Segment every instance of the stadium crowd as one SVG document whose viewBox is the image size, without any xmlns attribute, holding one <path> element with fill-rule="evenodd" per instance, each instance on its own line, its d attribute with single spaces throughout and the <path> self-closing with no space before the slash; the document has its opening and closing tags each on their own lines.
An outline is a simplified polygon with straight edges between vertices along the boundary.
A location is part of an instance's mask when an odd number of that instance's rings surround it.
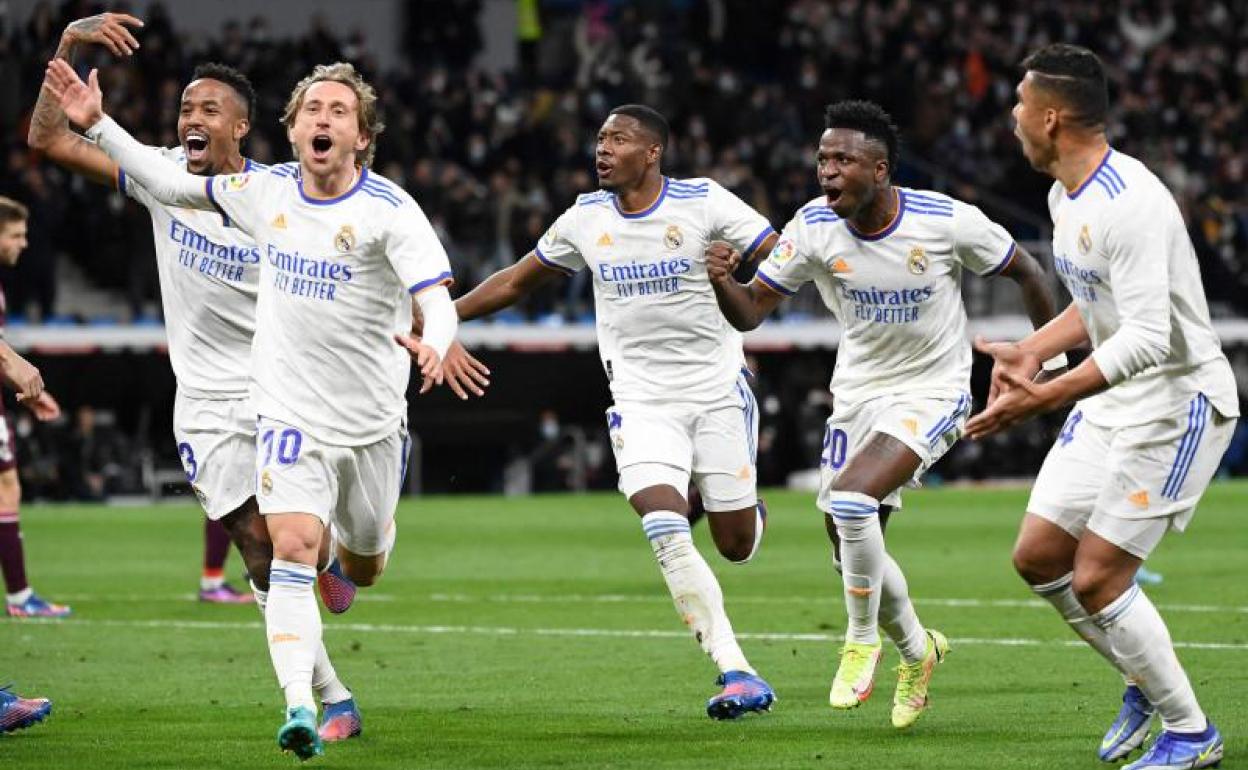
<svg viewBox="0 0 1248 770">
<path fill-rule="evenodd" d="M 226 22 L 216 31 L 182 29 L 160 2 L 147 7 L 141 47 L 129 62 L 101 50 L 80 53 L 79 68 L 99 67 L 109 110 L 144 142 L 174 146 L 180 92 L 196 63 L 215 60 L 238 67 L 251 77 L 259 97 L 258 114 L 244 150 L 262 163 L 285 160 L 290 150 L 278 118 L 291 85 L 315 64 L 349 58 L 377 85 L 387 125 L 374 165 L 382 174 L 405 187 L 428 213 L 453 260 L 459 292 L 527 252 L 575 194 L 594 188 L 591 161 L 596 129 L 612 106 L 635 100 L 667 114 L 675 134 L 663 168 L 674 176 L 711 175 L 779 225 L 816 192 L 812 148 L 822 129 L 822 105 L 847 96 L 878 101 L 894 115 L 905 139 L 899 182 L 941 189 L 979 205 L 1022 240 L 1047 238 L 1046 179 L 1028 168 L 1012 134 L 1010 111 L 1022 56 L 1042 43 L 1062 39 L 1097 49 L 1111 69 L 1113 112 L 1108 134 L 1117 147 L 1150 163 L 1178 196 L 1197 247 L 1214 316 L 1248 315 L 1248 263 L 1238 257 L 1248 246 L 1247 160 L 1241 149 L 1248 119 L 1248 7 L 1223 0 L 1128 0 L 1114 4 L 1043 0 L 1023 6 L 1003 0 L 917 4 L 907 0 L 791 0 L 779 4 L 733 0 L 543 0 L 518 29 L 519 67 L 501 74 L 480 60 L 479 0 L 407 2 L 402 66 L 384 72 L 360 31 L 334 28 L 315 14 L 301 37 L 279 38 L 263 15 Z M 37 158 L 25 145 L 26 127 L 46 63 L 68 21 L 106 9 L 106 4 L 68 0 L 40 3 L 26 19 L 0 13 L 0 132 L 4 162 L 0 192 L 28 203 L 32 210 L 30 249 L 18 268 L 0 275 L 16 320 L 73 316 L 73 309 L 57 301 L 56 260 L 72 259 L 93 284 L 124 296 L 128 312 L 117 320 L 158 320 L 157 282 L 147 212 L 118 194 L 99 190 Z M 515 317 L 554 322 L 588 320 L 593 309 L 585 271 L 529 301 Z M 823 376 L 802 401 L 818 412 Z M 949 459 L 974 464 L 971 445 Z M 1021 468 L 1034 466 L 1030 453 L 1016 456 Z"/>
</svg>

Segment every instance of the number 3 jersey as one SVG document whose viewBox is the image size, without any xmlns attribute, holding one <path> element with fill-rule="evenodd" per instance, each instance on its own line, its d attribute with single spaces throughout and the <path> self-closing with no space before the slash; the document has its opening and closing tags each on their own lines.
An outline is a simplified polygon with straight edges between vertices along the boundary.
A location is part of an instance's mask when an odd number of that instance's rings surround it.
<svg viewBox="0 0 1248 770">
<path fill-rule="evenodd" d="M 623 212 L 615 195 L 604 190 L 582 195 L 545 234 L 534 250 L 539 261 L 568 275 L 587 266 L 592 274 L 600 355 L 616 401 L 717 403 L 732 396 L 743 362 L 741 335 L 721 315 L 707 274 L 704 251 L 712 240 L 721 239 L 748 255 L 773 232 L 767 220 L 715 181 L 703 178 L 676 180 L 664 177 L 660 195 L 645 211 Z"/>
<path fill-rule="evenodd" d="M 335 199 L 316 199 L 306 196 L 295 164 L 282 164 L 264 172 L 210 177 L 207 181 L 208 196 L 227 219 L 255 238 L 260 258 L 260 283 L 252 361 L 252 398 L 258 414 L 298 427 L 324 442 L 348 447 L 373 443 L 393 433 L 406 415 L 406 391 L 410 370 L 408 352 L 393 341 L 393 335 L 410 331 L 412 310 L 409 295 L 452 280 L 447 255 L 422 210 L 404 190 L 364 168 L 350 189 Z"/>
<path fill-rule="evenodd" d="M 839 403 L 854 404 L 884 395 L 923 393 L 954 398 L 968 390 L 972 356 L 960 286 L 964 267 L 982 276 L 1000 273 L 1014 256 L 1015 246 L 1012 237 L 977 208 L 941 194 L 895 187 L 899 209 L 887 228 L 873 234 L 862 234 L 833 212 L 822 195 L 801 208 L 787 226 L 768 259 L 760 266 L 755 278 L 783 296 L 793 295 L 805 282 L 814 282 L 822 297 L 844 328 L 830 387 Z"/>
</svg>

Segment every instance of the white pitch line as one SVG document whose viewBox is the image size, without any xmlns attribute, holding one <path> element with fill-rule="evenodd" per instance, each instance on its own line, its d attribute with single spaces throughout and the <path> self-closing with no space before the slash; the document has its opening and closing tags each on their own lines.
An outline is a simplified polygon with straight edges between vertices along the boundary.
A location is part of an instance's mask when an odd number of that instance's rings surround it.
<svg viewBox="0 0 1248 770">
<path fill-rule="evenodd" d="M 352 623 L 331 622 L 324 627 L 333 632 L 350 631 L 364 633 L 436 635 L 572 637 L 686 639 L 691 635 L 686 631 L 646 629 L 563 628 L 530 628 L 498 626 L 423 625 Z M 158 619 L 140 620 L 74 618 L 68 619 L 26 619 L 22 624 L 194 630 L 263 630 L 263 624 L 257 621 L 243 622 Z M 1043 646 L 1084 647 L 1084 642 L 1069 639 L 1053 640 L 1026 638 L 967 638 L 951 638 L 953 644 L 1015 647 L 1020 646 Z M 823 643 L 844 641 L 842 636 L 820 633 L 794 633 L 778 632 L 756 633 L 745 632 L 736 634 L 738 639 L 789 642 L 814 642 Z M 1248 651 L 1248 643 L 1192 642 L 1175 641 L 1174 648 L 1181 649 L 1228 651 Z"/>
<path fill-rule="evenodd" d="M 401 595 L 364 591 L 357 594 L 357 601 L 368 603 L 379 602 L 405 602 L 427 600 L 437 603 L 558 604 L 574 604 L 667 603 L 671 600 L 660 592 L 651 595 L 631 594 L 503 594 L 473 595 L 458 593 L 436 593 L 425 595 Z M 1039 599 L 918 598 L 911 599 L 916 605 L 980 609 L 1015 608 L 1048 609 L 1051 605 Z M 188 602 L 197 600 L 197 594 L 57 594 L 56 598 L 64 602 Z M 841 596 L 830 594 L 824 597 L 802 596 L 778 596 L 774 597 L 730 595 L 726 597 L 727 604 L 808 605 L 836 605 Z M 1165 612 L 1248 614 L 1248 606 L 1159 603 L 1156 608 Z"/>
</svg>

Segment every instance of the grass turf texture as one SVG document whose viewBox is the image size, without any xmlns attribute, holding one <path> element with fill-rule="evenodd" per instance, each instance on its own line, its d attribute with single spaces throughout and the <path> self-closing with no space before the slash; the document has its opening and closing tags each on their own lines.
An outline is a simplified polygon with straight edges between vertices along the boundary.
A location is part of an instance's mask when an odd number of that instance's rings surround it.
<svg viewBox="0 0 1248 770">
<path fill-rule="evenodd" d="M 1097 768 L 1096 745 L 1117 710 L 1122 683 L 1094 652 L 1081 646 L 1048 605 L 1039 606 L 1012 572 L 1008 558 L 1026 492 L 952 489 L 912 493 L 889 529 L 890 549 L 905 570 L 922 620 L 951 637 L 952 653 L 932 681 L 932 708 L 911 732 L 899 733 L 888 724 L 897 654 L 889 645 L 871 701 L 854 712 L 833 712 L 825 702 L 845 617 L 819 515 L 806 494 L 771 491 L 769 532 L 760 556 L 745 568 L 715 556 L 704 524 L 696 539 L 721 579 L 732 619 L 753 662 L 781 698 L 771 714 L 718 724 L 703 714 L 716 672 L 678 621 L 635 516 L 616 495 L 405 500 L 399 514 L 399 542 L 387 575 L 344 616 L 326 618 L 326 641 L 341 677 L 353 689 L 366 719 L 363 738 L 332 745 L 312 766 L 349 768 L 834 768 Z M 193 600 L 202 544 L 197 509 L 186 504 L 137 508 L 28 507 L 23 514 L 30 572 L 40 592 L 74 605 L 75 617 L 55 624 L 0 620 L 0 679 L 14 681 L 18 692 L 54 699 L 49 722 L 0 739 L 0 766 L 8 768 L 283 768 L 298 763 L 274 747 L 282 709 L 255 608 L 201 605 Z M 1148 589 L 1178 642 L 1228 645 L 1179 649 L 1201 699 L 1223 731 L 1232 764 L 1248 756 L 1248 715 L 1242 709 L 1248 684 L 1248 586 L 1241 577 L 1246 542 L 1241 520 L 1248 484 L 1220 484 L 1211 489 L 1188 534 L 1166 539 L 1148 566 L 1166 573 L 1164 585 Z"/>
</svg>

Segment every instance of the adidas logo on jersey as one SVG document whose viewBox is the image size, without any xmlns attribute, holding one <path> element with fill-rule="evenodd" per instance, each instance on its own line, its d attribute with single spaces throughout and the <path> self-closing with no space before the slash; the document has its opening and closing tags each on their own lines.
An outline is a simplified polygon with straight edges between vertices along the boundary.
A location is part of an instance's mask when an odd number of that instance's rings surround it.
<svg viewBox="0 0 1248 770">
<path fill-rule="evenodd" d="M 285 219 L 284 214 L 280 214 L 272 221 L 271 226 L 274 228 L 283 230 L 287 228 L 286 220 Z"/>
<path fill-rule="evenodd" d="M 853 272 L 851 267 L 843 258 L 837 258 L 832 264 L 831 268 L 834 273 L 848 273 Z"/>
<path fill-rule="evenodd" d="M 597 246 L 602 247 L 613 246 L 613 240 L 609 234 L 604 232 L 597 241 Z"/>
<path fill-rule="evenodd" d="M 1140 490 L 1128 496 L 1128 501 L 1140 508 L 1145 509 L 1149 507 L 1149 496 L 1147 490 Z"/>
</svg>

